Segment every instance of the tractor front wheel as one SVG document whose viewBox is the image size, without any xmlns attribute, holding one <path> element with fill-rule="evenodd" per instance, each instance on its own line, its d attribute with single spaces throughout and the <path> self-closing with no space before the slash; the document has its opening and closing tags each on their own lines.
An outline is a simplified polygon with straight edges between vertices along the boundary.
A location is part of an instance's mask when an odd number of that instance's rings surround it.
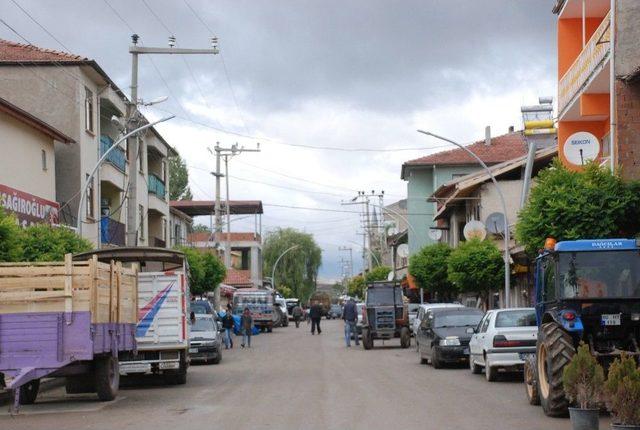
<svg viewBox="0 0 640 430">
<path fill-rule="evenodd" d="M 571 360 L 575 353 L 575 349 L 570 335 L 555 323 L 544 323 L 540 329 L 537 343 L 536 362 L 537 389 L 543 410 L 546 415 L 555 417 L 567 415 L 569 405 L 563 389 L 563 369 Z"/>
<path fill-rule="evenodd" d="M 362 331 L 362 341 L 363 347 L 365 350 L 369 350 L 373 348 L 373 341 L 372 336 L 368 328 L 363 328 Z"/>
<path fill-rule="evenodd" d="M 401 347 L 405 349 L 410 347 L 411 339 L 409 330 L 407 327 L 403 327 L 400 331 L 400 339 Z"/>
</svg>

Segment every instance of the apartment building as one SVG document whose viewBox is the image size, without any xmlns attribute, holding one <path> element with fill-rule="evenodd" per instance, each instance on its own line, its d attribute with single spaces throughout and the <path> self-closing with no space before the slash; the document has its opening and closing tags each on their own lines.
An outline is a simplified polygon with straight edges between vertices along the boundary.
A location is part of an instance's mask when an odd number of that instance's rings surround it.
<svg viewBox="0 0 640 430">
<path fill-rule="evenodd" d="M 43 120 L 75 141 L 74 146 L 58 142 L 54 143 L 55 161 L 55 201 L 61 205 L 60 222 L 76 228 L 82 222 L 82 236 L 93 242 L 97 247 L 122 246 L 168 246 L 170 213 L 168 197 L 169 178 L 167 158 L 176 153 L 153 127 L 137 136 L 139 149 L 135 158 L 138 165 L 136 178 L 129 178 L 127 144 L 112 151 L 88 187 L 85 201 L 78 221 L 79 193 L 98 160 L 120 138 L 128 100 L 126 96 L 95 61 L 75 55 L 0 39 L 0 68 L 3 78 L 0 82 L 0 97 Z M 135 227 L 136 239 L 126 243 L 127 195 L 131 182 L 135 181 L 137 207 Z M 5 175 L 0 172 L 0 184 Z"/>
</svg>

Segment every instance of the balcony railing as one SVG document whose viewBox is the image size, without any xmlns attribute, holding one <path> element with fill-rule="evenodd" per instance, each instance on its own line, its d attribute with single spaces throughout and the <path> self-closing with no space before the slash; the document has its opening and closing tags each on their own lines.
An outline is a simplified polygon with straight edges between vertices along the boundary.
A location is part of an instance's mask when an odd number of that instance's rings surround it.
<svg viewBox="0 0 640 430">
<path fill-rule="evenodd" d="M 149 193 L 155 194 L 158 198 L 165 199 L 166 193 L 166 188 L 164 183 L 159 177 L 154 174 L 150 173 L 149 176 L 148 187 Z"/>
<path fill-rule="evenodd" d="M 125 246 L 125 225 L 112 219 L 107 217 L 103 217 L 100 222 L 101 244 L 108 244 L 120 246 Z"/>
<path fill-rule="evenodd" d="M 126 155 L 124 150 L 120 146 L 109 153 L 106 159 L 109 163 L 111 163 L 114 167 L 122 172 L 126 172 Z M 110 137 L 104 135 L 100 137 L 100 151 L 101 157 L 105 153 L 112 147 L 114 142 Z"/>
</svg>

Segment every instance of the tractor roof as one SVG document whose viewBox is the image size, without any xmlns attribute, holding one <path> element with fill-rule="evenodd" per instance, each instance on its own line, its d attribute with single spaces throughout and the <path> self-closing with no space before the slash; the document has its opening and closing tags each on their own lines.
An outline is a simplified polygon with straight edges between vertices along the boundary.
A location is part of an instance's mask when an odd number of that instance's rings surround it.
<svg viewBox="0 0 640 430">
<path fill-rule="evenodd" d="M 555 252 L 591 251 L 618 250 L 638 250 L 639 248 L 638 243 L 633 239 L 595 239 L 591 240 L 586 240 L 566 241 L 558 242 L 555 247 Z"/>
</svg>

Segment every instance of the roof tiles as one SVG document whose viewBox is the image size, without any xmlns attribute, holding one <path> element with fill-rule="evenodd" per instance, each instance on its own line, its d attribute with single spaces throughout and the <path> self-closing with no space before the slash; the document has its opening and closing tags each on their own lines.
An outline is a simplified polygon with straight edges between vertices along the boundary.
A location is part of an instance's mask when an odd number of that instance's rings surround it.
<svg viewBox="0 0 640 430">
<path fill-rule="evenodd" d="M 89 61 L 87 58 L 59 51 L 37 47 L 33 45 L 28 45 L 2 39 L 0 39 L 0 62 L 17 62 L 34 63 L 41 62 L 45 63 L 56 62 L 61 63 L 70 62 L 75 63 Z"/>
</svg>

